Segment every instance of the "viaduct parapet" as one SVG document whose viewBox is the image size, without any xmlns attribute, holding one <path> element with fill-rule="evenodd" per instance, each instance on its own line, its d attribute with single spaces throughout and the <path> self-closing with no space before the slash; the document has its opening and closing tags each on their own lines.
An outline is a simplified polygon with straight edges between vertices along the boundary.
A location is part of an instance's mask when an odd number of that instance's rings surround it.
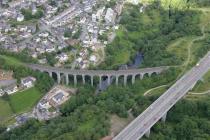
<svg viewBox="0 0 210 140">
<path fill-rule="evenodd" d="M 157 67 L 147 68 L 137 69 L 117 70 L 74 70 L 62 68 L 58 68 L 47 66 L 40 65 L 36 64 L 28 64 L 27 66 L 32 69 L 48 73 L 52 78 L 53 74 L 55 74 L 57 78 L 57 83 L 60 84 L 61 82 L 61 76 L 64 76 L 65 78 L 65 82 L 68 86 L 69 82 L 69 76 L 72 76 L 73 78 L 74 85 L 77 85 L 78 80 L 78 76 L 81 76 L 83 84 L 87 83 L 86 82 L 86 77 L 89 77 L 90 79 L 91 84 L 93 87 L 94 81 L 94 77 L 98 77 L 99 79 L 99 85 L 101 85 L 103 78 L 106 78 L 108 82 L 108 84 L 111 84 L 111 78 L 114 77 L 115 79 L 115 84 L 118 85 L 119 83 L 119 79 L 121 76 L 123 80 L 123 84 L 126 86 L 127 85 L 128 77 L 131 77 L 131 81 L 134 85 L 136 78 L 143 79 L 144 76 L 146 75 L 150 76 L 153 74 L 160 74 L 160 73 L 168 68 L 167 66 L 163 67 Z"/>
</svg>

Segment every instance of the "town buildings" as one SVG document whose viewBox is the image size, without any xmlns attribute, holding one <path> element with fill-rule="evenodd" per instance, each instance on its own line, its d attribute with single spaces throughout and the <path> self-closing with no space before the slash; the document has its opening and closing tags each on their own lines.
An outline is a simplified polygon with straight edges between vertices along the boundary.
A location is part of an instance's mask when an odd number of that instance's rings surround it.
<svg viewBox="0 0 210 140">
<path fill-rule="evenodd" d="M 122 12 L 124 1 L 122 0 L 117 0 L 115 5 L 111 7 L 104 7 L 110 1 L 102 0 L 83 0 L 79 2 L 75 0 L 67 1 L 63 0 L 59 0 L 52 3 L 46 0 L 39 0 L 33 1 L 29 0 L 7 1 L 4 0 L 3 5 L 6 3 L 9 7 L 2 8 L 0 14 L 0 45 L 6 50 L 18 53 L 26 49 L 32 57 L 42 64 L 48 64 L 47 54 L 53 54 L 56 62 L 54 66 L 65 67 L 65 65 L 71 65 L 71 68 L 87 69 L 91 65 L 96 65 L 103 61 L 104 56 L 100 57 L 99 52 L 104 51 L 104 47 L 111 41 L 105 37 L 101 37 L 114 33 L 116 29 L 114 27 L 118 24 L 117 21 Z M 28 20 L 28 18 L 21 10 L 24 9 L 31 12 L 32 19 Z M 43 11 L 43 16 L 37 19 L 38 18 L 32 17 L 39 11 Z M 64 32 L 68 32 L 66 37 Z M 111 39 L 113 40 L 115 36 Z"/>
</svg>

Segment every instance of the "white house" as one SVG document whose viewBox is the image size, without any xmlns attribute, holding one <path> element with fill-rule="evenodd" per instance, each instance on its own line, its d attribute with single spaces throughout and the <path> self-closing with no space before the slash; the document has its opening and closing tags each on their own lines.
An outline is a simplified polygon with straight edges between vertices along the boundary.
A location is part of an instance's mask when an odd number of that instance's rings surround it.
<svg viewBox="0 0 210 140">
<path fill-rule="evenodd" d="M 64 100 L 62 99 L 66 96 L 62 93 L 64 92 L 60 92 L 58 93 L 52 98 L 54 102 L 55 101 L 57 104 L 61 104 L 59 103 Z"/>
<path fill-rule="evenodd" d="M 90 57 L 90 61 L 95 62 L 93 63 L 97 62 L 97 57 L 95 55 L 91 55 Z"/>
<path fill-rule="evenodd" d="M 20 14 L 18 14 L 17 19 L 18 22 L 22 22 L 24 19 L 24 15 Z"/>
<path fill-rule="evenodd" d="M 49 53 L 56 51 L 54 47 L 49 47 L 49 46 L 44 50 Z"/>
<path fill-rule="evenodd" d="M 31 8 L 32 10 L 32 15 L 35 15 L 37 11 L 36 5 L 37 4 L 33 3 Z"/>
<path fill-rule="evenodd" d="M 42 99 L 39 104 L 40 107 L 42 108 L 49 109 L 51 106 L 47 100 L 48 99 Z"/>
<path fill-rule="evenodd" d="M 4 92 L 8 94 L 9 95 L 14 93 L 18 91 L 18 88 L 16 84 L 13 84 L 9 86 L 5 88 L 4 87 Z"/>
<path fill-rule="evenodd" d="M 4 94 L 4 93 L 3 89 L 0 89 L 0 96 L 3 96 Z"/>
<path fill-rule="evenodd" d="M 69 58 L 67 54 L 66 53 L 62 53 L 57 56 L 56 57 L 59 61 L 61 63 L 66 62 L 68 59 Z"/>
<path fill-rule="evenodd" d="M 104 12 L 105 8 L 104 6 L 103 8 L 99 9 L 96 14 L 97 19 L 100 20 L 102 19 L 102 16 Z"/>
<path fill-rule="evenodd" d="M 116 13 L 114 12 L 115 11 L 110 8 L 108 8 L 105 16 L 105 20 L 107 24 L 114 24 L 115 22 L 116 17 Z"/>
<path fill-rule="evenodd" d="M 34 86 L 34 82 L 36 81 L 36 78 L 29 76 L 21 79 L 21 83 L 23 87 L 29 88 Z"/>
</svg>

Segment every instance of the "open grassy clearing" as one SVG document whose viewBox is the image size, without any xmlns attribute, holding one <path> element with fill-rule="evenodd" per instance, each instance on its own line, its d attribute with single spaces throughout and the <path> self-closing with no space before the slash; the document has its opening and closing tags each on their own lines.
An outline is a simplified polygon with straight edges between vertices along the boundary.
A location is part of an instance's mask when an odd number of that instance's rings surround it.
<svg viewBox="0 0 210 140">
<path fill-rule="evenodd" d="M 3 100 L 3 99 L 0 98 L 0 125 L 1 123 L 1 122 L 6 121 L 4 120 L 8 119 L 8 117 L 12 116 L 13 112 L 8 102 Z"/>
<path fill-rule="evenodd" d="M 34 87 L 29 89 L 28 89 L 24 91 L 15 93 L 15 94 L 9 96 L 9 101 L 6 101 L 1 98 L 0 99 L 0 124 L 8 124 L 14 123 L 14 117 L 17 113 L 18 114 L 29 111 L 32 109 L 37 102 L 42 96 L 42 94 Z"/>
<path fill-rule="evenodd" d="M 192 92 L 204 92 L 208 90 L 210 90 L 210 71 L 207 73 L 206 73 L 204 77 L 202 77 L 204 78 L 200 80 L 202 81 L 198 81 L 198 82 L 194 88 L 193 88 Z"/>
<path fill-rule="evenodd" d="M 159 95 L 164 93 L 168 88 L 166 86 L 162 86 L 164 87 L 161 87 L 157 89 L 151 91 L 147 94 L 148 96 L 153 95 Z"/>
<path fill-rule="evenodd" d="M 189 4 L 190 7 L 194 7 L 195 5 L 195 3 L 187 3 L 188 0 L 159 0 L 161 1 L 161 5 L 166 9 L 170 8 L 169 7 L 170 4 L 172 8 L 175 8 L 181 10 L 184 8 L 187 8 Z M 157 0 L 139 0 L 139 1 L 147 4 L 155 2 Z"/>
<path fill-rule="evenodd" d="M 24 65 L 23 64 L 23 63 L 16 59 L 16 58 L 8 56 L 2 55 L 0 55 L 0 59 L 1 58 L 5 60 L 7 64 L 14 66 Z"/>
<path fill-rule="evenodd" d="M 188 56 L 188 48 L 189 50 L 191 46 L 190 45 L 191 42 L 194 37 L 186 37 L 178 39 L 170 44 L 169 45 L 167 48 L 167 51 L 176 55 L 179 59 L 183 61 L 183 65 L 186 60 L 187 60 Z"/>
<path fill-rule="evenodd" d="M 9 24 L 11 24 L 13 26 L 23 25 L 32 24 L 37 24 L 38 22 L 38 20 L 37 19 L 33 19 L 31 20 L 19 22 L 15 20 L 9 20 Z"/>
<path fill-rule="evenodd" d="M 33 88 L 20 92 L 18 92 L 10 96 L 10 103 L 12 108 L 14 109 L 15 113 L 19 113 L 23 112 L 28 111 L 34 106 L 41 97 L 42 95 L 37 89 L 33 87 Z"/>
<path fill-rule="evenodd" d="M 117 134 L 127 125 L 131 122 L 134 118 L 131 114 L 130 112 L 128 118 L 120 118 L 120 117 L 116 115 L 112 115 L 111 118 L 111 125 L 112 123 L 110 131 L 112 135 L 113 134 L 116 135 Z"/>
</svg>

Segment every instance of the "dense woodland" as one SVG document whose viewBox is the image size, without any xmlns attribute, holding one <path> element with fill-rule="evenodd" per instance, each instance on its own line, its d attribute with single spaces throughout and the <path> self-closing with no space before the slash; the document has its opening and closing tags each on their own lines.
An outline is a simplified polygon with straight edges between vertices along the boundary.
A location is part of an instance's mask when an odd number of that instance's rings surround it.
<svg viewBox="0 0 210 140">
<path fill-rule="evenodd" d="M 131 62 L 136 53 L 137 52 L 141 52 L 145 58 L 141 67 L 150 66 L 173 65 L 179 64 L 182 62 L 175 55 L 166 51 L 168 43 L 178 38 L 185 36 L 194 36 L 192 35 L 201 36 L 201 31 L 198 25 L 199 21 L 199 13 L 195 11 L 185 10 L 170 9 L 168 10 L 163 9 L 158 2 L 152 5 L 151 5 L 146 8 L 144 13 L 139 13 L 139 6 L 132 6 L 128 5 L 126 10 L 123 12 L 122 17 L 120 22 L 121 26 L 121 29 L 117 31 L 117 35 L 115 39 L 112 43 L 107 46 L 106 50 L 107 58 L 105 62 L 100 66 L 103 68 L 115 68 L 120 65 Z"/>
<path fill-rule="evenodd" d="M 210 6 L 210 1 L 208 0 L 186 0 L 189 2 L 193 2 L 197 5 L 195 6 L 205 7 Z"/>
</svg>

